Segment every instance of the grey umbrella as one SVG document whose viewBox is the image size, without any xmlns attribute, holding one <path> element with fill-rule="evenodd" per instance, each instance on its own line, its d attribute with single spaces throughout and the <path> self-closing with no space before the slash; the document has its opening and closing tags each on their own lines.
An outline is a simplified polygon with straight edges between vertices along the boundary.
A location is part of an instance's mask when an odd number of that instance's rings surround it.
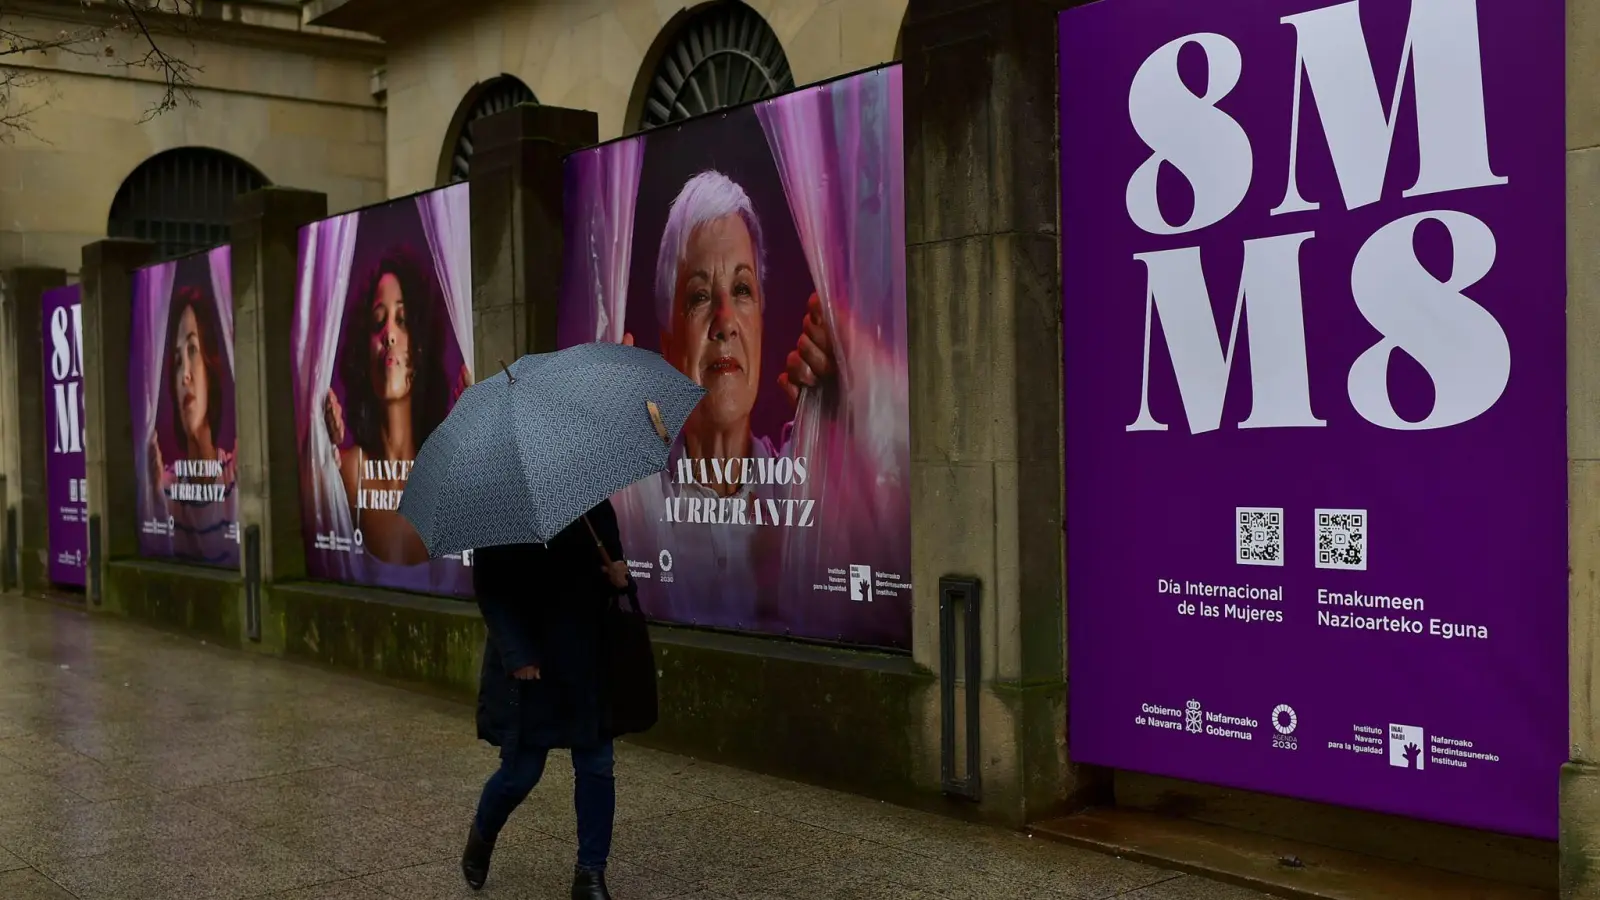
<svg viewBox="0 0 1600 900">
<path fill-rule="evenodd" d="M 671 444 L 705 391 L 653 352 L 628 346 L 596 343 L 576 346 L 559 352 L 526 356 L 463 393 L 444 422 L 424 442 L 409 476 L 399 511 L 416 529 L 433 557 L 479 548 L 520 543 L 544 543 L 612 494 L 666 468 Z"/>
</svg>

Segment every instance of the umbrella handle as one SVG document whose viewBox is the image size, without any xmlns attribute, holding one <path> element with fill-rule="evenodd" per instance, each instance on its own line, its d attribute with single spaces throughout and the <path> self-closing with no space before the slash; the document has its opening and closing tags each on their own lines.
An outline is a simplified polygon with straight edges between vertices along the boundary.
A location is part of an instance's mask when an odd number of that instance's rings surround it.
<svg viewBox="0 0 1600 900">
<path fill-rule="evenodd" d="M 599 535 L 586 515 L 581 518 L 592 537 L 604 563 L 608 567 L 612 564 L 612 560 Z"/>
</svg>

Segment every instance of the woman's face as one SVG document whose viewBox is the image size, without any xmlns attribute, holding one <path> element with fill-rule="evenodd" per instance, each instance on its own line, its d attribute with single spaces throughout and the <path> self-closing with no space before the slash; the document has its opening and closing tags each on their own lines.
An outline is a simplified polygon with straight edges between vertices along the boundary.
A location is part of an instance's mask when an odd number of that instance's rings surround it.
<svg viewBox="0 0 1600 900">
<path fill-rule="evenodd" d="M 696 410 L 723 427 L 748 418 L 755 403 L 760 381 L 763 303 L 752 238 L 742 217 L 733 214 L 701 224 L 692 231 L 680 266 L 671 332 L 664 343 L 669 360 L 692 380 L 706 388 L 707 396 Z"/>
<path fill-rule="evenodd" d="M 413 371 L 405 302 L 398 279 L 392 274 L 385 273 L 380 279 L 369 312 L 369 341 L 370 375 L 374 392 L 378 399 L 388 401 L 406 399 L 411 393 Z"/>
<path fill-rule="evenodd" d="M 197 319 L 193 307 L 184 309 L 179 321 L 173 349 L 173 391 L 177 404 L 177 410 L 184 432 L 192 438 L 197 438 L 208 424 L 209 384 Z"/>
</svg>

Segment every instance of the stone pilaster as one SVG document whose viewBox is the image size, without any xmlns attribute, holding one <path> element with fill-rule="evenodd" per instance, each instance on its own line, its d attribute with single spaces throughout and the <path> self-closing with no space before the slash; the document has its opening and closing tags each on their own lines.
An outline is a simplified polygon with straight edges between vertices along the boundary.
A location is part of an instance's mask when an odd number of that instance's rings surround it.
<svg viewBox="0 0 1600 900">
<path fill-rule="evenodd" d="M 1600 122 L 1591 99 L 1600 87 L 1600 42 L 1594 38 L 1600 26 L 1600 0 L 1568 0 L 1568 143 L 1567 147 L 1568 315 L 1569 640 L 1570 760 L 1562 772 L 1560 825 L 1561 897 L 1565 900 L 1600 899 L 1600 423 L 1600 359 L 1594 351 L 1600 336 L 1600 208 Z"/>
<path fill-rule="evenodd" d="M 563 156 L 598 142 L 598 119 L 594 112 L 528 104 L 474 122 L 474 152 L 469 180 L 472 232 L 472 269 L 475 357 L 473 373 L 479 379 L 493 375 L 502 360 L 508 364 L 526 353 L 555 350 L 555 318 L 563 254 Z"/>
<path fill-rule="evenodd" d="M 114 239 L 94 242 L 83 247 L 80 273 L 82 311 L 86 437 L 85 459 L 91 529 L 98 516 L 100 555 L 89 562 L 99 570 L 86 573 L 91 586 L 106 583 L 109 561 L 138 555 L 137 481 L 128 384 L 132 314 L 133 269 L 152 261 L 154 246 L 146 242 Z"/>
<path fill-rule="evenodd" d="M 41 298 L 44 291 L 66 284 L 66 274 L 61 269 L 23 268 L 3 272 L 4 285 L 0 293 L 0 418 L 3 422 L 3 469 L 6 480 L 5 517 L 0 533 L 6 552 L 15 547 L 17 558 L 0 563 L 7 573 L 8 587 L 31 592 L 48 588 L 48 539 L 43 344 Z M 17 533 L 8 533 L 13 522 Z"/>
<path fill-rule="evenodd" d="M 327 197 L 320 193 L 271 186 L 242 196 L 236 200 L 231 232 L 231 260 L 234 297 L 237 448 L 236 462 L 239 482 L 239 526 L 242 536 L 251 525 L 260 528 L 261 578 L 267 583 L 304 577 L 306 569 L 300 505 L 300 475 L 292 384 L 292 320 L 297 288 L 298 233 L 302 226 L 327 216 Z"/>
<path fill-rule="evenodd" d="M 1076 784 L 1065 750 L 1065 687 L 1060 284 L 1056 139 L 1056 14 L 1066 3 L 1038 0 L 911 0 L 902 37 L 905 95 L 907 246 L 911 397 L 916 659 L 938 670 L 938 580 L 945 575 L 975 576 L 982 582 L 982 772 L 985 814 L 1018 823 L 1040 817 L 1066 803 Z M 923 720 L 936 729 L 940 717 L 935 706 Z"/>
</svg>

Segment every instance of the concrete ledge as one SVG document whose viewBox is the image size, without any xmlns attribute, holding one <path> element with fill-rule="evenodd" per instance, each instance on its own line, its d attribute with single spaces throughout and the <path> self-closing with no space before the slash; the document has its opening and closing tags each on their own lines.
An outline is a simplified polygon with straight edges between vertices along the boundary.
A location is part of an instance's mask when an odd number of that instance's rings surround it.
<svg viewBox="0 0 1600 900">
<path fill-rule="evenodd" d="M 780 640 L 661 627 L 652 630 L 658 659 L 662 722 L 634 742 L 704 759 L 920 805 L 940 800 L 937 781 L 916 776 L 928 759 L 937 760 L 938 746 L 923 747 L 921 735 L 929 731 L 919 717 L 937 681 L 905 657 L 797 644 Z M 365 674 L 421 684 L 467 699 L 475 697 L 485 631 L 475 603 L 321 583 L 299 582 L 271 586 L 264 600 L 264 632 L 281 634 L 283 656 Z"/>
<path fill-rule="evenodd" d="M 420 682 L 468 698 L 475 697 L 485 631 L 475 604 L 458 600 L 315 582 L 277 584 L 264 591 L 263 628 L 281 635 L 281 651 L 286 657 L 320 663 L 337 668 L 404 681 Z"/>
<path fill-rule="evenodd" d="M 1409 900 L 1555 900 L 1555 889 L 1506 884 L 1443 871 L 1411 863 L 1398 863 L 1318 845 L 1132 810 L 1098 810 L 1044 823 L 1034 827 L 1035 834 L 1142 862 L 1171 867 L 1282 896 L 1307 900 L 1371 900 L 1375 898 L 1405 898 Z"/>
<path fill-rule="evenodd" d="M 937 680 L 906 657 L 814 646 L 772 639 L 659 627 L 654 632 L 663 720 L 653 731 L 634 740 L 643 745 L 903 803 L 922 805 L 939 799 L 937 777 L 938 746 L 923 747 L 925 698 L 937 689 Z M 935 761 L 931 779 L 919 777 L 927 759 Z"/>
<path fill-rule="evenodd" d="M 212 568 L 149 560 L 115 560 L 108 563 L 103 606 L 90 608 L 90 612 L 120 615 L 161 628 L 194 634 L 223 645 L 237 648 L 242 642 L 242 577 L 237 570 Z"/>
</svg>

